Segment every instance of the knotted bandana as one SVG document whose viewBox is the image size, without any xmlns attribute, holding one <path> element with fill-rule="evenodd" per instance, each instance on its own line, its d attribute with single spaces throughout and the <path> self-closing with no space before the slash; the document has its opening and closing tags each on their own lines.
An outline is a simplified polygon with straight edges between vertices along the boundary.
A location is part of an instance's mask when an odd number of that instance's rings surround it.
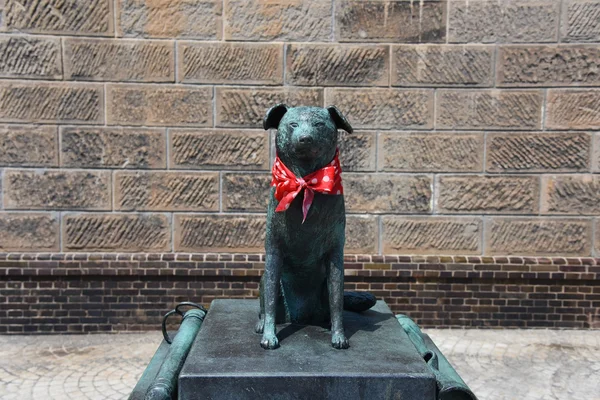
<svg viewBox="0 0 600 400">
<path fill-rule="evenodd" d="M 302 208 L 304 222 L 313 200 L 315 191 L 320 193 L 332 195 L 342 195 L 343 191 L 341 175 L 341 166 L 339 160 L 339 151 L 336 151 L 334 159 L 326 166 L 302 178 L 297 178 L 281 161 L 277 156 L 273 166 L 271 186 L 276 186 L 275 197 L 279 202 L 275 212 L 281 212 L 287 210 L 296 196 L 305 188 L 305 191 Z"/>
</svg>

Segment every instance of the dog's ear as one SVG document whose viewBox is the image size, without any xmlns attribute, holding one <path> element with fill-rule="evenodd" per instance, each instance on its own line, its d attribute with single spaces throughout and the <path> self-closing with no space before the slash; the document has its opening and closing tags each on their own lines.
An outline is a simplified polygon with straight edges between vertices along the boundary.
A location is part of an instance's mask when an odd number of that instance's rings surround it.
<svg viewBox="0 0 600 400">
<path fill-rule="evenodd" d="M 271 128 L 278 128 L 279 123 L 285 114 L 288 110 L 288 105 L 281 103 L 270 108 L 267 112 L 263 120 L 263 126 L 264 130 L 268 130 Z"/>
<path fill-rule="evenodd" d="M 329 106 L 325 109 L 327 109 L 331 117 L 335 124 L 337 129 L 342 129 L 348 133 L 352 133 L 353 129 L 348 121 L 344 116 L 337 108 L 336 106 Z"/>
</svg>

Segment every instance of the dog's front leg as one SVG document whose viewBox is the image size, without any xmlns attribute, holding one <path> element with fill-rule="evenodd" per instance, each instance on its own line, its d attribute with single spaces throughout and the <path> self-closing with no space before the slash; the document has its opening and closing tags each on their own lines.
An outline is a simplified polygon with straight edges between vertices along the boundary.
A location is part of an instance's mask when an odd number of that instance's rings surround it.
<svg viewBox="0 0 600 400">
<path fill-rule="evenodd" d="M 276 335 L 276 313 L 282 264 L 283 260 L 279 249 L 273 248 L 268 251 L 266 255 L 265 265 L 263 294 L 264 306 L 264 326 L 263 335 L 261 341 L 261 346 L 265 349 L 276 349 L 279 345 Z"/>
<path fill-rule="evenodd" d="M 337 349 L 345 349 L 349 347 L 349 342 L 345 335 L 343 324 L 343 300 L 344 280 L 343 249 L 333 253 L 329 266 L 328 277 L 328 288 L 331 322 L 332 342 L 332 346 Z"/>
</svg>

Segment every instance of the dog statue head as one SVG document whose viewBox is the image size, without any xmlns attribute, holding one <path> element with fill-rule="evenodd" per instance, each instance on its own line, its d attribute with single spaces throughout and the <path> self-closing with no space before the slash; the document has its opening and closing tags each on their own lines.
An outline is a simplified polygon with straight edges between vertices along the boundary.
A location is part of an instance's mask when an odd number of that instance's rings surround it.
<svg viewBox="0 0 600 400">
<path fill-rule="evenodd" d="M 338 137 L 338 129 L 342 129 L 349 133 L 353 131 L 352 127 L 340 111 L 334 105 L 325 108 L 317 107 L 289 107 L 284 104 L 278 104 L 268 110 L 263 121 L 263 129 L 277 128 L 276 141 L 277 154 L 284 164 L 298 176 L 304 176 L 324 166 L 332 160 L 336 152 Z"/>
</svg>

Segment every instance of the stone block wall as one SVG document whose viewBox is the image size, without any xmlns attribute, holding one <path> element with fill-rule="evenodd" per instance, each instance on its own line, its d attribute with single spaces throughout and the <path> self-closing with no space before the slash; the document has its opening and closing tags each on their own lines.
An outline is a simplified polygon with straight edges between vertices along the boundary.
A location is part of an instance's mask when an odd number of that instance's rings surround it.
<svg viewBox="0 0 600 400">
<path fill-rule="evenodd" d="M 272 133 L 260 129 L 265 109 L 281 101 L 293 105 L 337 105 L 357 131 L 351 135 L 341 133 L 341 156 L 348 218 L 347 255 L 437 257 L 547 257 L 560 260 L 600 257 L 600 0 L 34 0 L 0 0 L 0 259 L 0 280 L 31 292 L 26 297 L 0 289 L 0 321 L 16 305 L 45 290 L 42 280 L 61 285 L 65 276 L 46 266 L 32 276 L 30 262 L 51 253 L 60 262 L 85 254 L 110 257 L 129 252 L 148 258 L 155 254 L 255 254 L 262 253 L 270 168 L 274 158 Z M 585 315 L 598 315 L 598 293 L 592 290 L 583 297 Z M 590 278 L 564 281 L 559 287 L 582 284 L 598 288 L 598 279 Z M 447 275 L 429 278 L 453 288 L 465 288 Z M 101 284 L 108 278 L 99 270 L 80 279 Z M 131 273 L 130 282 L 144 282 L 143 275 Z M 118 271 L 123 280 L 136 265 Z M 393 279 L 425 279 L 417 274 Z M 197 282 L 212 280 L 195 275 Z"/>
</svg>

